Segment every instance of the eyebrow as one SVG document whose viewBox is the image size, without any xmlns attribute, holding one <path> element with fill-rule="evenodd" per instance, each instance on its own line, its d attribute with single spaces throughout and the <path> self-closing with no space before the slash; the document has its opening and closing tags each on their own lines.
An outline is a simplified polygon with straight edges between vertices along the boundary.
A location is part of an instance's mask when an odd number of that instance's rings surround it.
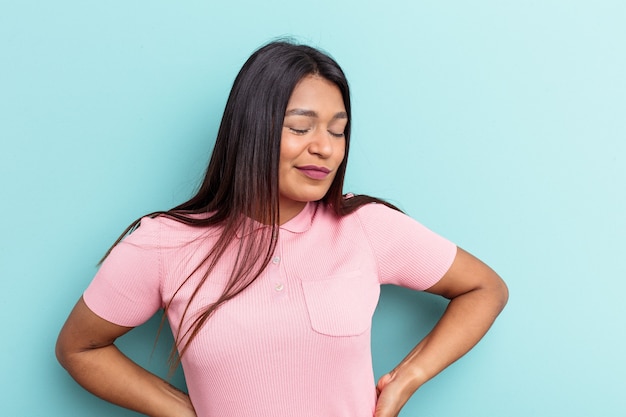
<svg viewBox="0 0 626 417">
<path fill-rule="evenodd" d="M 285 116 L 303 116 L 315 118 L 319 117 L 318 113 L 312 110 L 303 109 L 299 108 L 295 108 L 287 111 Z M 336 119 L 347 119 L 348 117 L 346 112 L 338 112 L 333 116 L 333 120 Z"/>
</svg>

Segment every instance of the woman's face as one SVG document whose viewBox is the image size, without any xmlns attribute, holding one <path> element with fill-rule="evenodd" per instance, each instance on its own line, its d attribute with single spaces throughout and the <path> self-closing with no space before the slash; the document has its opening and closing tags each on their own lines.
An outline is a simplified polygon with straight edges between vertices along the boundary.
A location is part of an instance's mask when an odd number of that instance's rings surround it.
<svg viewBox="0 0 626 417">
<path fill-rule="evenodd" d="M 325 79 L 318 76 L 307 76 L 298 83 L 293 92 L 287 105 L 282 131 L 279 168 L 280 224 L 284 223 L 299 213 L 307 202 L 320 200 L 324 197 L 331 185 L 345 154 L 345 142 L 344 131 L 348 120 L 342 96 L 336 85 Z"/>
</svg>

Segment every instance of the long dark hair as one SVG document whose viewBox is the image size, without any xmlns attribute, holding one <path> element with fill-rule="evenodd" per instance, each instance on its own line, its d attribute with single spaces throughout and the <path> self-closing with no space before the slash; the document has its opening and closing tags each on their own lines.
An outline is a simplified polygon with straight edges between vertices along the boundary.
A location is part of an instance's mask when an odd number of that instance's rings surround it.
<svg viewBox="0 0 626 417">
<path fill-rule="evenodd" d="M 343 71 L 330 56 L 312 47 L 285 41 L 275 41 L 256 50 L 245 63 L 236 77 L 227 102 L 212 154 L 205 176 L 196 194 L 189 200 L 167 211 L 151 213 L 150 217 L 165 216 L 195 227 L 220 227 L 220 235 L 213 247 L 209 248 L 204 260 L 181 285 L 178 290 L 202 267 L 205 271 L 201 280 L 194 290 L 182 315 L 178 332 L 175 337 L 178 354 L 175 360 L 176 365 L 203 325 L 220 306 L 243 291 L 258 277 L 269 262 L 277 243 L 279 211 L 278 172 L 281 134 L 287 103 L 298 82 L 308 75 L 316 75 L 334 83 L 341 93 L 348 118 L 345 130 L 345 156 L 328 191 L 319 203 L 329 206 L 338 217 L 351 213 L 368 202 L 378 202 L 394 207 L 384 201 L 364 195 L 343 197 L 343 185 L 350 142 L 351 112 L 349 86 Z M 233 242 L 237 243 L 237 257 L 231 275 L 220 297 L 195 318 L 186 330 L 182 330 L 189 306 L 226 250 Z M 139 226 L 138 219 L 127 228 L 113 246 L 120 242 L 123 237 Z M 254 231 L 257 220 L 268 226 Z M 234 239 L 238 233 L 244 239 Z"/>
</svg>

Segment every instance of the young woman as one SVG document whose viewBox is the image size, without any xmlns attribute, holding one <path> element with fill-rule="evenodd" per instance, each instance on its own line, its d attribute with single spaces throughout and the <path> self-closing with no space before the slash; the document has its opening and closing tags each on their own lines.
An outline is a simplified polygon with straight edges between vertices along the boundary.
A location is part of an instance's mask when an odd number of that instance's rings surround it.
<svg viewBox="0 0 626 417">
<path fill-rule="evenodd" d="M 507 288 L 497 274 L 482 262 L 384 202 L 373 197 L 341 195 L 350 141 L 350 97 L 346 78 L 335 61 L 315 48 L 276 41 L 257 50 L 244 65 L 233 84 L 204 181 L 194 197 L 169 211 L 154 213 L 132 224 L 108 254 L 96 276 L 71 313 L 59 336 L 56 351 L 60 362 L 81 385 L 99 397 L 150 416 L 245 417 L 249 416 L 296 417 L 394 417 L 419 387 L 469 350 L 486 332 L 507 301 Z M 375 384 L 371 363 L 370 327 L 381 284 L 396 284 L 450 298 L 449 306 L 437 325 L 398 365 Z M 113 345 L 116 339 L 164 308 L 176 341 L 176 348 L 185 373 L 189 396 L 132 362 Z"/>
</svg>

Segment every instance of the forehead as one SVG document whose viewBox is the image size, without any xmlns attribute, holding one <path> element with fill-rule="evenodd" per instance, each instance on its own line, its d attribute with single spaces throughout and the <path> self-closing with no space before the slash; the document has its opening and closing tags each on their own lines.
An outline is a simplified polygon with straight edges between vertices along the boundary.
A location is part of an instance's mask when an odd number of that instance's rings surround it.
<svg viewBox="0 0 626 417">
<path fill-rule="evenodd" d="M 341 111 L 345 111 L 345 107 L 342 95 L 338 87 L 330 81 L 320 76 L 309 75 L 300 80 L 294 89 L 291 95 L 287 106 L 287 110 L 298 108 L 316 110 L 316 108 L 325 108 L 336 112 Z"/>
</svg>

